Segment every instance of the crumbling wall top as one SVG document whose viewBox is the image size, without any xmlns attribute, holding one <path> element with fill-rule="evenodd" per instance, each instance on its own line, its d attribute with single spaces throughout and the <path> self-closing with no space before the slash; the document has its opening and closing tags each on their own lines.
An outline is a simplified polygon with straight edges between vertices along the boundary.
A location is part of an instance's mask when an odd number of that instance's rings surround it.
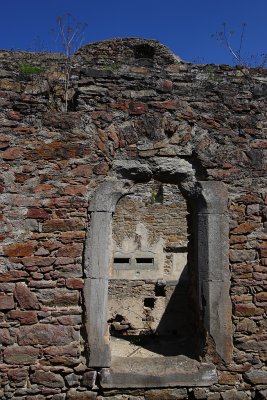
<svg viewBox="0 0 267 400">
<path fill-rule="evenodd" d="M 103 64 L 108 62 L 117 63 L 145 65 L 167 65 L 182 61 L 181 59 L 173 54 L 169 49 L 156 40 L 152 40 L 139 38 L 116 38 L 113 39 L 97 42 L 86 45 L 82 47 L 77 51 L 76 56 L 81 57 L 86 63 L 93 64 Z"/>
</svg>

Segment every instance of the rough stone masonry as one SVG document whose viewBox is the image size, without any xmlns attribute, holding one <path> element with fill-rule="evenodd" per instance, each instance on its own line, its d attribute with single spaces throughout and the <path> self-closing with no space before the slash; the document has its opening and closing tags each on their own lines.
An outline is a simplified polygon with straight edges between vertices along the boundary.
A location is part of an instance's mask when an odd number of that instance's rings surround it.
<svg viewBox="0 0 267 400">
<path fill-rule="evenodd" d="M 0 253 L 0 398 L 19 400 L 172 400 L 176 399 L 245 400 L 267 399 L 267 346 L 266 323 L 267 289 L 267 187 L 266 183 L 267 129 L 267 70 L 221 65 L 195 65 L 183 62 L 157 41 L 141 39 L 114 39 L 84 46 L 72 57 L 71 74 L 66 90 L 66 61 L 62 55 L 0 51 L 0 168 Z"/>
</svg>

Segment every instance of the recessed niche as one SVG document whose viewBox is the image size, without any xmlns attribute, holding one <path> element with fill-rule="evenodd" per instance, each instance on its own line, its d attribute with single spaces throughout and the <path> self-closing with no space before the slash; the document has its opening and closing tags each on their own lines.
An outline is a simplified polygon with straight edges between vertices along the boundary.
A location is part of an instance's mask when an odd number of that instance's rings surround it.
<svg viewBox="0 0 267 400">
<path fill-rule="evenodd" d="M 153 59 L 154 57 L 155 51 L 153 47 L 147 44 L 142 44 L 134 46 L 134 55 L 136 59 Z"/>
</svg>

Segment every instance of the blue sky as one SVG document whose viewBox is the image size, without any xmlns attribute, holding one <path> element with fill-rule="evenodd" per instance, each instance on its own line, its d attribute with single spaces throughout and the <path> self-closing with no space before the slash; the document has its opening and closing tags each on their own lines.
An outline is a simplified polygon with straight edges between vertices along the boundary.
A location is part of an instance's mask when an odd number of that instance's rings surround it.
<svg viewBox="0 0 267 400">
<path fill-rule="evenodd" d="M 167 46 L 184 60 L 202 63 L 231 64 L 232 60 L 226 49 L 210 36 L 220 30 L 224 22 L 234 31 L 233 42 L 238 44 L 242 23 L 247 23 L 244 41 L 244 50 L 246 54 L 267 53 L 267 30 L 266 26 L 267 10 L 267 0 L 261 0 L 138 0 L 29 0 L 2 0 L 0 11 L 0 49 L 41 50 L 46 48 L 52 51 L 58 50 L 58 43 L 50 32 L 51 28 L 56 27 L 56 17 L 70 12 L 79 22 L 87 22 L 88 26 L 84 35 L 84 44 L 116 37 L 141 37 L 158 40 Z"/>
</svg>

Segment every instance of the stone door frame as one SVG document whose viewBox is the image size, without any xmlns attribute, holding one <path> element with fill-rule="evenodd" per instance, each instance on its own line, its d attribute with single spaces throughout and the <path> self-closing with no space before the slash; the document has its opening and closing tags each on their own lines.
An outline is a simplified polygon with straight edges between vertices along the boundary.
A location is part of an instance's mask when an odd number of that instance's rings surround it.
<svg viewBox="0 0 267 400">
<path fill-rule="evenodd" d="M 196 239 L 195 246 L 198 275 L 199 308 L 203 319 L 204 327 L 214 342 L 216 353 L 227 363 L 231 362 L 233 349 L 232 336 L 232 308 L 229 294 L 230 284 L 229 257 L 229 229 L 227 209 L 228 195 L 227 189 L 224 183 L 215 181 L 196 182 L 197 194 L 193 200 L 193 222 Z M 129 194 L 128 181 L 120 180 L 109 180 L 99 185 L 89 206 L 90 224 L 87 234 L 84 257 L 85 273 L 84 296 L 86 319 L 87 342 L 89 349 L 89 367 L 97 367 L 106 368 L 111 366 L 110 338 L 107 321 L 109 273 L 109 268 L 112 255 L 112 218 L 117 203 L 122 196 Z"/>
</svg>

